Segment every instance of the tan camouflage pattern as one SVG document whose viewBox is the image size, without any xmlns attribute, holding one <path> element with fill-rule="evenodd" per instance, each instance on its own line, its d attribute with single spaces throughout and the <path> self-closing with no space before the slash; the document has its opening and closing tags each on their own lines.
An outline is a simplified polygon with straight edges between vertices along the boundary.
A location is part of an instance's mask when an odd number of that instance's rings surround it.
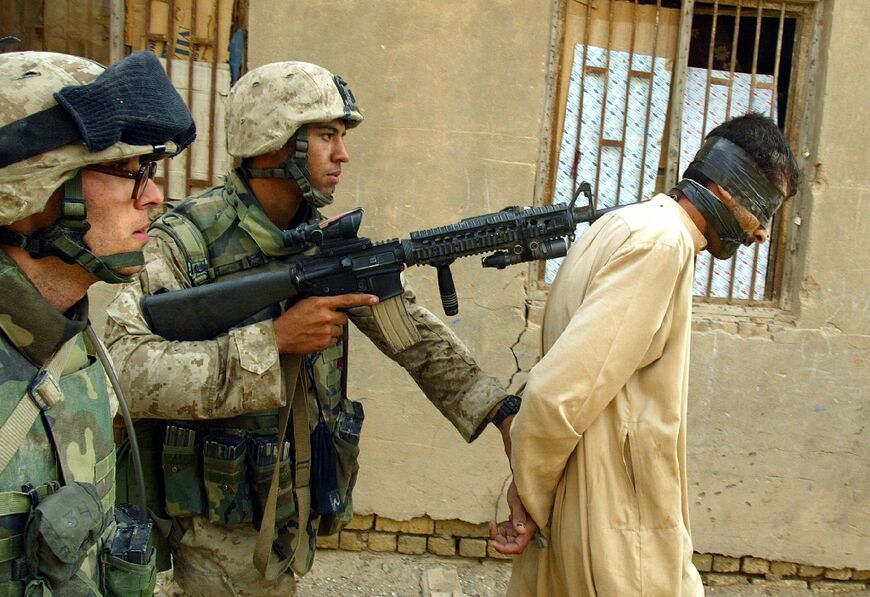
<svg viewBox="0 0 870 597">
<path fill-rule="evenodd" d="M 261 155 L 281 148 L 300 127 L 306 124 L 344 119 L 350 129 L 364 119 L 359 111 L 346 112 L 343 101 L 333 79 L 333 74 L 321 67 L 310 63 L 289 61 L 267 64 L 246 73 L 231 89 L 226 101 L 226 129 L 228 154 L 239 158 Z"/>
<path fill-rule="evenodd" d="M 90 153 L 82 142 L 75 142 L 10 165 L 0 169 L 0 225 L 6 225 L 42 211 L 53 192 L 83 167 L 90 164 L 119 161 L 153 152 L 153 146 L 135 146 L 120 142 L 100 152 Z M 104 69 L 101 65 L 80 57 L 48 52 L 17 52 L 0 54 L 0 127 L 56 105 L 53 94 L 66 86 L 87 84 L 95 79 Z M 173 152 L 178 148 L 172 143 L 167 143 L 167 147 Z"/>
<path fill-rule="evenodd" d="M 152 237 L 145 249 L 146 267 L 134 282 L 127 285 L 108 309 L 106 340 L 121 375 L 122 383 L 135 417 L 197 420 L 234 418 L 230 421 L 213 421 L 208 428 L 238 426 L 242 414 L 276 409 L 284 402 L 279 358 L 270 321 L 250 324 L 206 342 L 168 342 L 150 332 L 138 306 L 143 296 L 163 288 L 174 289 L 190 286 L 183 254 L 164 231 L 152 228 Z M 469 442 L 485 424 L 488 412 L 506 393 L 495 379 L 483 374 L 457 336 L 430 312 L 417 304 L 413 292 L 407 288 L 403 299 L 422 340 L 405 350 L 394 354 L 378 328 L 370 308 L 356 308 L 349 317 L 386 355 L 405 367 L 430 399 Z M 236 174 L 231 174 L 223 187 L 216 187 L 183 203 L 178 208 L 204 229 L 205 238 L 216 238 L 212 225 L 223 231 L 211 265 L 226 265 L 243 254 L 289 253 L 278 240 L 280 232 L 267 220 Z M 187 590 L 204 580 L 199 575 L 220 560 L 245 562 L 231 578 L 237 590 L 251 590 L 251 594 L 266 591 L 270 584 L 250 585 L 251 561 L 256 534 L 251 527 L 211 525 L 205 517 L 175 519 L 187 529 L 185 537 L 174 545 L 176 580 Z M 350 403 L 343 393 L 344 355 L 341 345 L 311 356 L 316 389 L 309 392 L 309 428 L 317 424 L 316 395 L 328 406 L 326 417 L 337 434 Z M 352 461 L 339 463 L 348 509 L 340 518 L 350 519 L 352 503 L 349 495 L 356 477 L 355 452 Z M 304 574 L 313 560 L 315 530 L 322 524 L 333 526 L 332 522 L 313 519 L 308 529 L 309 546 L 293 569 Z M 292 523 L 278 543 L 295 545 L 298 525 Z M 238 214 L 228 226 L 226 217 L 219 217 L 227 205 L 234 206 Z M 272 260 L 266 267 L 280 267 L 280 261 Z M 221 545 L 219 554 L 213 547 Z"/>
<path fill-rule="evenodd" d="M 107 309 L 105 339 L 118 370 L 121 384 L 135 417 L 174 420 L 224 419 L 247 413 L 277 409 L 284 404 L 281 371 L 271 320 L 237 328 L 215 339 L 201 342 L 168 342 L 150 331 L 139 309 L 140 299 L 161 289 L 174 290 L 191 286 L 183 253 L 165 232 L 151 228 L 151 238 L 144 249 L 145 265 L 137 279 L 125 286 Z M 194 199 L 196 216 L 206 223 L 217 221 L 217 215 L 226 205 L 224 198 L 239 203 L 235 188 L 242 183 L 232 174 L 225 187 L 216 187 Z M 238 234 L 233 253 L 243 255 L 259 252 L 261 247 L 247 234 Z M 261 243 L 270 251 L 278 248 L 274 241 Z"/>
<path fill-rule="evenodd" d="M 232 595 L 242 597 L 289 597 L 295 594 L 296 583 L 293 572 L 288 571 L 272 582 L 264 579 L 252 564 L 253 547 L 256 541 L 257 531 L 252 525 L 221 526 L 209 524 L 204 517 L 174 519 L 175 532 L 170 536 L 170 545 L 173 556 L 173 578 L 178 590 L 177 594 L 192 597 L 214 597 L 220 595 Z"/>
<path fill-rule="evenodd" d="M 0 424 L 4 422 L 23 396 L 37 369 L 50 359 L 54 351 L 47 347 L 72 336 L 76 338 L 75 348 L 67 363 L 59 383 L 64 399 L 46 413 L 61 458 L 74 481 L 95 484 L 104 512 L 110 512 L 114 504 L 114 447 L 112 421 L 118 405 L 109 389 L 105 371 L 88 348 L 83 333 L 69 333 L 87 321 L 86 305 L 81 305 L 77 312 L 78 324 L 61 316 L 40 296 L 26 277 L 4 254 L 0 252 L 0 360 Z M 0 493 L 19 492 L 26 482 L 38 487 L 61 481 L 59 466 L 42 419 L 37 419 L 11 462 L 0 474 Z M 0 517 L 0 540 L 22 533 L 28 512 Z M 82 570 L 88 578 L 98 582 L 99 569 L 97 561 L 100 545 L 94 545 L 82 566 Z M 6 590 L 1 579 L 11 578 L 13 561 L 0 562 L 0 592 Z M 44 335 L 54 338 L 51 342 L 41 344 L 37 340 Z M 27 304 L 26 311 L 8 307 L 23 302 Z"/>
</svg>

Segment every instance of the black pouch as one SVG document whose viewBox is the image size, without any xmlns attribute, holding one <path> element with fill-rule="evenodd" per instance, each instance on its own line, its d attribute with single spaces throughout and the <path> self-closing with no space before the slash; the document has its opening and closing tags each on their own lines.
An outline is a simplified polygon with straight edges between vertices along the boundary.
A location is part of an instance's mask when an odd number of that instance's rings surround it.
<svg viewBox="0 0 870 597">
<path fill-rule="evenodd" d="M 249 448 L 250 463 L 252 471 L 254 500 L 256 508 L 255 513 L 255 523 L 259 525 L 263 517 L 275 467 L 280 461 L 279 484 L 276 509 L 275 522 L 276 528 L 281 528 L 285 526 L 296 512 L 296 506 L 293 494 L 293 486 L 290 455 L 290 442 L 284 441 L 281 451 L 277 446 L 277 439 L 274 435 L 263 437 L 254 437 L 251 441 Z"/>
<path fill-rule="evenodd" d="M 201 456 L 196 441 L 196 430 L 174 425 L 167 425 L 165 433 L 162 454 L 162 461 L 165 509 L 167 514 L 174 517 L 200 516 L 204 512 L 205 494 L 200 474 L 201 466 Z"/>
<path fill-rule="evenodd" d="M 336 515 L 341 510 L 342 504 L 338 489 L 336 471 L 336 463 L 337 457 L 332 434 L 321 413 L 321 419 L 311 435 L 311 509 L 318 516 L 329 516 Z"/>
<path fill-rule="evenodd" d="M 97 542 L 103 529 L 104 519 L 100 500 L 93 484 L 74 482 L 61 488 L 41 501 L 33 510 L 25 530 L 25 553 L 31 569 L 37 570 L 39 576 L 49 580 L 52 587 L 57 587 L 75 575 L 89 551 Z"/>
<path fill-rule="evenodd" d="M 237 436 L 217 435 L 206 440 L 203 447 L 204 481 L 208 503 L 208 517 L 210 522 L 221 525 L 248 523 L 253 522 L 253 505 L 250 485 L 246 477 L 246 453 L 245 438 Z"/>
<path fill-rule="evenodd" d="M 361 403 L 343 399 L 337 419 L 334 436 L 334 445 L 336 453 L 336 482 L 341 502 L 341 509 L 334 516 L 321 519 L 318 534 L 323 535 L 332 535 L 349 523 L 353 515 L 352 491 L 355 485 L 359 468 L 358 460 L 361 431 L 364 419 L 363 407 Z"/>
</svg>

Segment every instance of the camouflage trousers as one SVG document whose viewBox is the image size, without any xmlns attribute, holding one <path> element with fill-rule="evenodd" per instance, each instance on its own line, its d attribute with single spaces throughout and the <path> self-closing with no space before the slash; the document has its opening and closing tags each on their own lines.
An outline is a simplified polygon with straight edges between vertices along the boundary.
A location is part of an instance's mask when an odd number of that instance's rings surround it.
<svg viewBox="0 0 870 597">
<path fill-rule="evenodd" d="M 250 524 L 220 526 L 212 524 L 202 517 L 173 519 L 173 531 L 169 539 L 173 562 L 173 574 L 175 582 L 188 596 L 195 597 L 249 596 L 264 597 L 286 597 L 295 595 L 295 578 L 291 570 L 274 581 L 267 581 L 253 566 L 253 556 L 258 531 Z"/>
</svg>

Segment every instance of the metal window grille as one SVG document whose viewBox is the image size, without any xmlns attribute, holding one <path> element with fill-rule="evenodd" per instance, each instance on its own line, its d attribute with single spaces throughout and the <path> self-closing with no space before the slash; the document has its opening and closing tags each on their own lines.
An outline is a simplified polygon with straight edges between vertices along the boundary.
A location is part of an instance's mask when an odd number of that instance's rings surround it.
<svg viewBox="0 0 870 597">
<path fill-rule="evenodd" d="M 562 48 L 558 55 L 552 139 L 544 196 L 553 202 L 569 201 L 581 181 L 591 182 L 597 207 L 627 204 L 673 187 L 708 131 L 726 119 L 751 110 L 769 115 L 783 128 L 795 152 L 800 148 L 808 123 L 801 117 L 812 75 L 810 65 L 819 19 L 816 0 L 567 0 L 562 5 Z M 760 247 L 743 248 L 731 261 L 715 261 L 705 252 L 697 262 L 695 293 L 704 302 L 770 303 L 778 298 L 787 264 L 788 207 L 774 220 L 771 241 Z M 539 269 L 539 282 L 552 282 L 558 262 Z"/>
</svg>

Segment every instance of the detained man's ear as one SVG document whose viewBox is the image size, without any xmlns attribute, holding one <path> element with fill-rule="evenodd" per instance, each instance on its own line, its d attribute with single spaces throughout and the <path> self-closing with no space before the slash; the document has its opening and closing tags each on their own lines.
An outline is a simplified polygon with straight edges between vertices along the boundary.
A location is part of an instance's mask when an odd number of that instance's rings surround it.
<svg viewBox="0 0 870 597">
<path fill-rule="evenodd" d="M 710 189 L 731 212 L 745 232 L 752 236 L 756 244 L 762 244 L 768 240 L 769 233 L 754 215 L 743 206 L 725 189 L 716 183 L 710 182 Z"/>
<path fill-rule="evenodd" d="M 714 193 L 725 206 L 729 208 L 734 208 L 737 204 L 737 202 L 728 191 L 716 183 L 712 181 L 709 186 L 710 190 Z"/>
</svg>

